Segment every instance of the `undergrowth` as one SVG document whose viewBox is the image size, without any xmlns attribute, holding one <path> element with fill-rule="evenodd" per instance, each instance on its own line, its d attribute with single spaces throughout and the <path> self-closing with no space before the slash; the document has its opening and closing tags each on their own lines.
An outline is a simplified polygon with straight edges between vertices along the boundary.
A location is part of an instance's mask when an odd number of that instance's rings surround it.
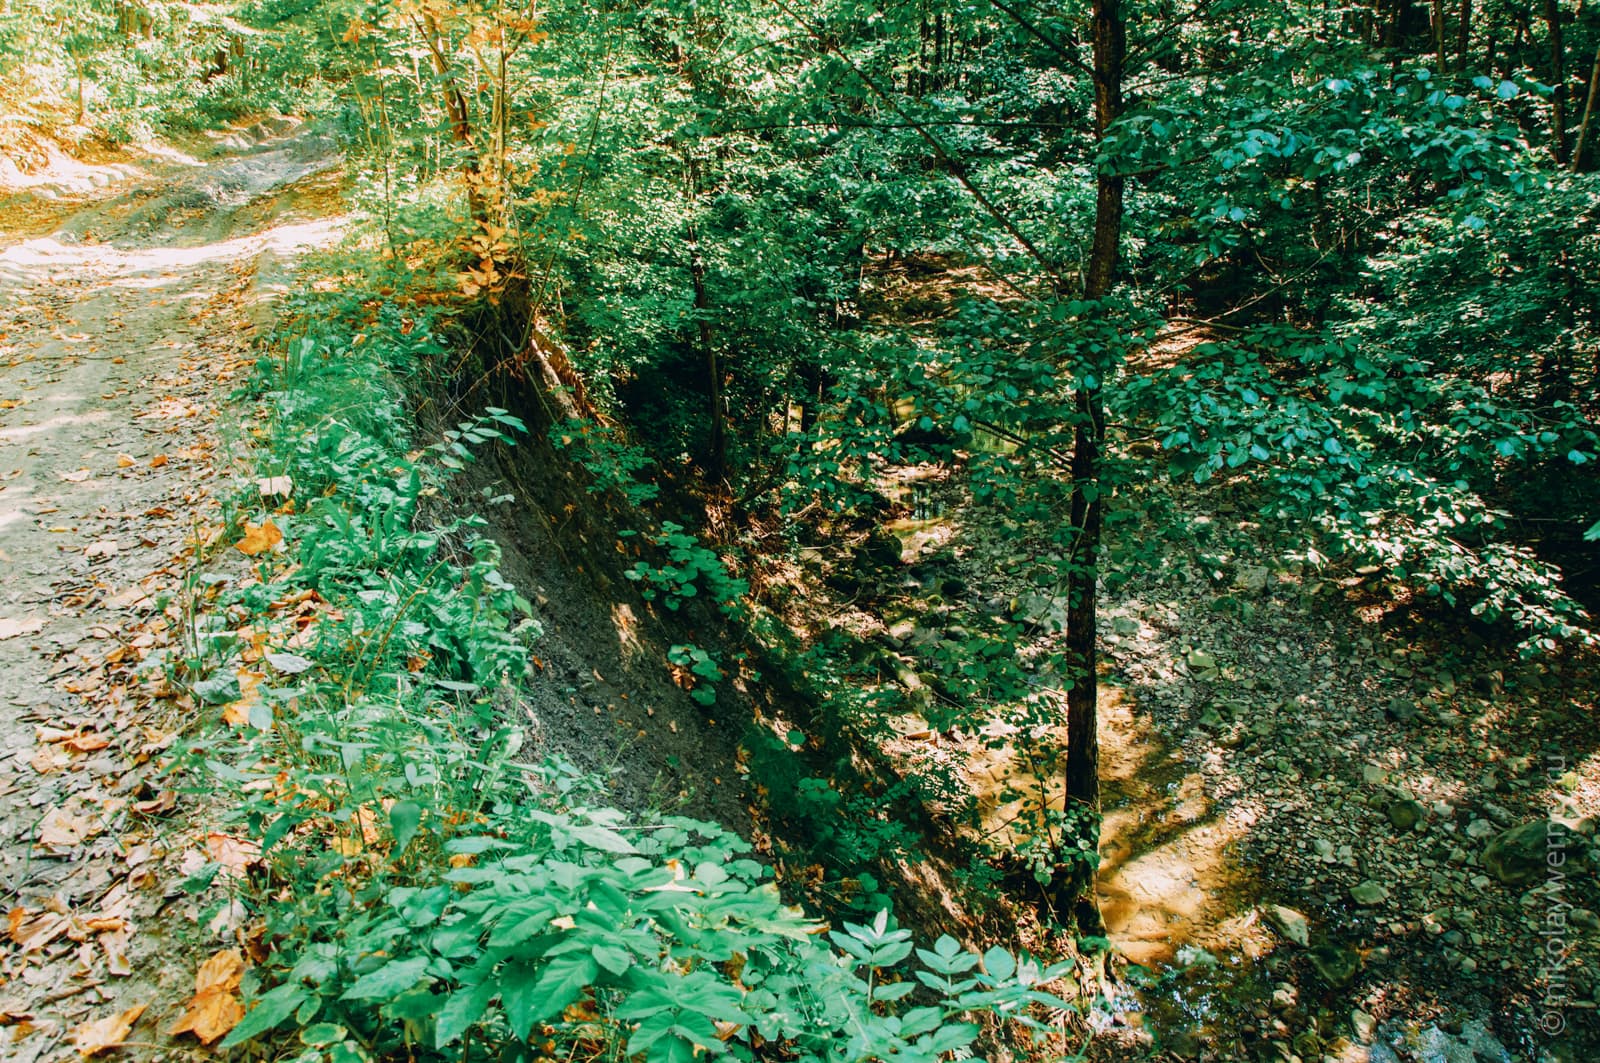
<svg viewBox="0 0 1600 1063">
<path fill-rule="evenodd" d="M 346 258 L 341 283 L 305 283 L 287 299 L 281 328 L 261 355 L 254 381 L 259 484 L 237 498 L 233 527 L 255 573 L 216 599 L 184 679 L 219 718 L 195 750 L 212 780 L 235 794 L 239 844 L 210 867 L 258 917 L 248 951 L 260 959 L 244 983 L 249 1009 L 223 1046 L 264 1039 L 297 1061 L 600 1058 L 686 1063 L 700 1055 L 808 1060 L 945 1059 L 969 1054 L 984 1022 L 1060 1039 L 1070 1006 L 1044 987 L 1069 978 L 1067 965 L 1046 968 L 998 949 L 971 955 L 950 935 L 920 950 L 883 910 L 868 922 L 828 929 L 787 904 L 744 842 L 714 823 L 627 814 L 605 805 L 603 781 L 523 746 L 520 687 L 539 628 L 529 605 L 498 572 L 498 551 L 475 514 L 441 517 L 453 472 L 483 448 L 513 444 L 523 425 L 508 411 L 490 409 L 432 442 L 417 439 L 407 386 L 423 387 L 417 368 L 448 347 L 444 310 L 386 304 L 371 293 L 404 285 L 377 265 L 351 272 Z M 670 594 L 697 585 L 664 569 L 641 574 Z M 735 590 L 707 579 L 706 591 L 719 600 Z"/>
</svg>

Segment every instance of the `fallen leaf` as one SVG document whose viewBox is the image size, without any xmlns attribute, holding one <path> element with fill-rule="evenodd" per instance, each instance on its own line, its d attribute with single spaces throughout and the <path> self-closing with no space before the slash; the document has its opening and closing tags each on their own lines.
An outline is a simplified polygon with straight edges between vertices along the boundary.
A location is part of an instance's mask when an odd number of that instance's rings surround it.
<svg viewBox="0 0 1600 1063">
<path fill-rule="evenodd" d="M 259 858 L 260 850 L 258 845 L 254 842 L 215 832 L 206 835 L 206 848 L 210 861 L 220 864 L 235 877 L 242 877 L 246 868 Z"/>
<path fill-rule="evenodd" d="M 268 551 L 281 542 L 283 538 L 282 533 L 271 520 L 267 519 L 260 525 L 253 525 L 246 521 L 244 535 L 235 545 L 238 550 L 248 556 L 256 556 Z"/>
<path fill-rule="evenodd" d="M 281 496 L 287 498 L 293 494 L 293 483 L 291 477 L 284 475 L 274 477 L 258 478 L 256 482 L 260 493 L 264 497 Z"/>
<path fill-rule="evenodd" d="M 22 635 L 33 634 L 41 631 L 46 622 L 41 618 L 30 617 L 21 619 L 5 618 L 0 618 L 0 640 L 8 639 Z"/>
<path fill-rule="evenodd" d="M 157 815 L 172 811 L 176 807 L 177 795 L 175 791 L 165 790 L 160 792 L 156 798 L 144 801 L 136 802 L 132 807 L 137 811 L 146 815 Z"/>
<path fill-rule="evenodd" d="M 66 738 L 61 744 L 67 748 L 80 753 L 86 753 L 106 748 L 110 745 L 110 740 L 106 735 L 91 732 Z"/>
<path fill-rule="evenodd" d="M 88 545 L 84 551 L 84 556 L 91 559 L 99 557 L 104 557 L 108 558 L 117 555 L 119 547 L 116 540 L 108 539 L 94 542 Z"/>
<path fill-rule="evenodd" d="M 29 760 L 30 767 L 39 774 L 46 774 L 70 764 L 72 760 L 69 754 L 50 748 L 40 747 Z"/>
<path fill-rule="evenodd" d="M 102 934 L 99 940 L 105 954 L 108 973 L 116 977 L 130 977 L 133 972 L 132 965 L 127 956 L 128 934 L 124 929 Z"/>
<path fill-rule="evenodd" d="M 34 911 L 17 906 L 8 912 L 8 937 L 25 953 L 44 948 L 69 929 L 71 919 L 61 914 L 48 911 Z"/>
<path fill-rule="evenodd" d="M 157 454 L 151 458 L 149 463 L 151 467 L 162 467 L 169 463 L 166 455 L 162 454 Z"/>
<path fill-rule="evenodd" d="M 74 483 L 83 482 L 91 478 L 93 474 L 91 470 L 85 467 L 71 472 L 57 474 L 61 480 Z"/>
<path fill-rule="evenodd" d="M 245 1011 L 235 991 L 246 967 L 241 953 L 234 948 L 214 954 L 202 964 L 195 978 L 195 994 L 188 1004 L 185 1013 L 168 1032 L 172 1037 L 190 1031 L 203 1043 L 210 1044 L 222 1037 L 244 1017 Z"/>
<path fill-rule="evenodd" d="M 50 848 L 70 849 L 99 833 L 101 829 L 97 823 L 85 817 L 77 816 L 57 807 L 46 813 L 40 822 L 38 840 L 39 845 Z"/>
<path fill-rule="evenodd" d="M 138 464 L 137 460 L 130 455 L 124 454 L 117 454 L 116 464 L 120 468 L 128 468 L 133 467 Z"/>
<path fill-rule="evenodd" d="M 73 1033 L 74 1046 L 80 1054 L 87 1057 L 118 1046 L 124 1041 L 147 1006 L 138 1005 L 123 1012 L 79 1025 Z"/>
</svg>

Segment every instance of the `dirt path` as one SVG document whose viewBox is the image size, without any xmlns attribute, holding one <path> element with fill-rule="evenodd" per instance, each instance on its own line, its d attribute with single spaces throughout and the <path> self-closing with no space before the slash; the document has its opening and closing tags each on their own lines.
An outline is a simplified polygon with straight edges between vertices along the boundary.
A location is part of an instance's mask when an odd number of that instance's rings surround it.
<svg viewBox="0 0 1600 1063">
<path fill-rule="evenodd" d="M 186 704 L 166 682 L 165 663 L 184 652 L 184 585 L 193 579 L 192 546 L 215 528 L 226 477 L 227 397 L 245 372 L 254 268 L 263 252 L 286 256 L 329 239 L 337 224 L 310 219 L 303 182 L 329 169 L 328 146 L 299 135 L 208 163 L 165 161 L 83 203 L 53 236 L 30 239 L 2 235 L 26 211 L 0 213 L 0 644 L 0 887 L 10 919 L 0 938 L 0 1059 L 23 1061 L 75 1058 L 74 1048 L 121 1040 L 136 1059 L 183 1052 L 166 1034 L 193 987 L 193 956 L 230 933 L 229 913 L 206 910 L 180 887 L 186 869 L 204 858 L 207 839 L 195 813 L 205 802 L 160 773 L 166 752 L 191 721 Z"/>
</svg>

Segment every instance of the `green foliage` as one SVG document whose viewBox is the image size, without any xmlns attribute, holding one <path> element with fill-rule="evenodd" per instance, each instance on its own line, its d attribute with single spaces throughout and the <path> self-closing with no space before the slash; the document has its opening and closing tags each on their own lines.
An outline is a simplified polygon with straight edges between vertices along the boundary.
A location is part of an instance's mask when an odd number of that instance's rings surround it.
<svg viewBox="0 0 1600 1063">
<path fill-rule="evenodd" d="M 526 1052 L 607 1051 L 668 1063 L 706 1054 L 752 1060 L 763 1043 L 808 1060 L 941 1059 L 971 1050 L 985 1014 L 1049 1032 L 1034 1016 L 1069 1007 L 1046 987 L 1069 973 L 994 949 L 979 959 L 947 937 L 921 951 L 886 916 L 829 932 L 786 904 L 745 843 L 711 823 L 632 817 L 597 803 L 601 785 L 556 759 L 531 766 L 517 760 L 522 733 L 501 721 L 495 702 L 514 695 L 526 655 L 513 629 L 526 606 L 498 574 L 492 543 L 471 537 L 474 518 L 427 524 L 418 508 L 477 447 L 505 444 L 516 419 L 493 410 L 417 450 L 405 426 L 404 392 L 388 368 L 406 363 L 409 333 L 373 325 L 358 293 L 297 295 L 282 356 L 260 361 L 261 398 L 275 413 L 262 458 L 273 475 L 289 475 L 311 501 L 297 513 L 278 513 L 294 564 L 261 566 L 263 580 L 220 603 L 261 621 L 299 589 L 315 592 L 314 637 L 281 654 L 279 681 L 259 684 L 262 711 L 240 732 L 221 731 L 195 747 L 214 780 L 242 788 L 237 817 L 262 852 L 243 897 L 265 916 L 272 961 L 251 973 L 249 1013 L 224 1042 L 231 1047 L 296 1029 L 307 1059 L 364 1060 L 404 1051 L 417 1060 L 452 1060 L 475 1044 Z M 238 698 L 237 642 L 218 638 L 193 689 L 219 704 Z M 743 585 L 712 574 L 693 538 L 668 525 L 662 546 L 686 553 L 712 599 L 732 604 Z M 722 674 L 705 650 L 672 648 L 708 687 Z"/>
<path fill-rule="evenodd" d="M 626 442 L 614 426 L 574 418 L 551 430 L 551 437 L 556 447 L 571 452 L 592 478 L 588 489 L 592 494 L 616 490 L 632 507 L 644 506 L 660 496 L 659 485 L 638 479 L 639 475 L 659 468 L 642 447 Z"/>
<path fill-rule="evenodd" d="M 725 616 L 740 616 L 743 598 L 749 593 L 749 582 L 731 575 L 723 560 L 716 552 L 701 544 L 696 536 L 686 533 L 681 525 L 669 521 L 663 523 L 660 533 L 649 537 L 651 542 L 667 554 L 667 563 L 657 566 L 640 561 L 625 572 L 626 578 L 642 584 L 641 595 L 648 601 L 661 600 L 668 610 L 677 611 L 687 601 L 698 597 L 703 592 Z"/>
<path fill-rule="evenodd" d="M 669 647 L 667 658 L 670 663 L 685 669 L 696 678 L 690 690 L 690 695 L 699 705 L 710 706 L 716 702 L 716 685 L 725 678 L 725 673 L 711 653 L 698 647 L 685 644 L 676 644 Z"/>
</svg>

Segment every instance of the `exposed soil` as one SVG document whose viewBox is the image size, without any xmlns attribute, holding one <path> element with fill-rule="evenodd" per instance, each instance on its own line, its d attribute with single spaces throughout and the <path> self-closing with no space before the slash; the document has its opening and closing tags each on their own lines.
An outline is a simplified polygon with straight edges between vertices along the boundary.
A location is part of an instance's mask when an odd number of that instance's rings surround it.
<svg viewBox="0 0 1600 1063">
<path fill-rule="evenodd" d="M 234 152 L 204 160 L 166 149 L 86 166 L 54 151 L 34 173 L 1 169 L 0 260 L 0 592 L 0 883 L 11 915 L 0 949 L 0 1057 L 21 1062 L 75 1058 L 80 1047 L 121 1041 L 135 1058 L 184 1058 L 196 1042 L 166 1035 L 192 990 L 196 958 L 232 938 L 235 909 L 180 889 L 185 873 L 215 857 L 227 839 L 205 831 L 207 795 L 189 793 L 161 767 L 193 719 L 166 679 L 165 663 L 193 640 L 182 605 L 195 581 L 195 545 L 218 531 L 218 498 L 228 482 L 226 402 L 245 371 L 258 296 L 254 265 L 265 254 L 287 255 L 327 240 L 337 229 L 303 185 L 288 197 L 277 194 L 332 165 L 325 141 L 305 135 L 269 140 L 289 124 L 235 133 Z"/>
</svg>

